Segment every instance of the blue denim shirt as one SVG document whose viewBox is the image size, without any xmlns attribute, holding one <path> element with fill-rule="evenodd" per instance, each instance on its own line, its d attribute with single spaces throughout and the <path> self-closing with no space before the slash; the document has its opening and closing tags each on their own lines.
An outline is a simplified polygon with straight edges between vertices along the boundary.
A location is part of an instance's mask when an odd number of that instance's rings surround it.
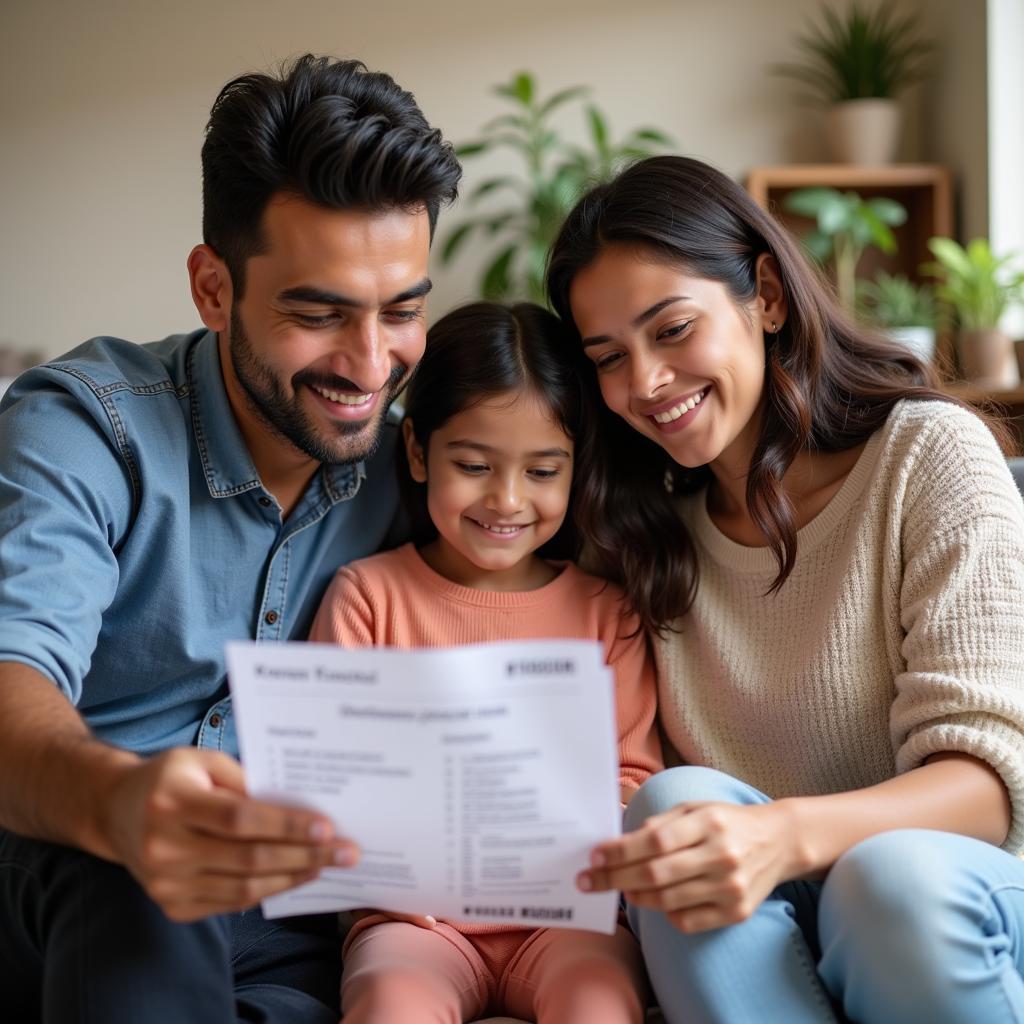
<svg viewBox="0 0 1024 1024">
<path fill-rule="evenodd" d="M 51 679 L 78 708 L 99 738 L 144 754 L 189 743 L 238 753 L 224 664 L 224 643 L 230 639 L 280 640 L 304 638 L 326 585 L 339 565 L 379 549 L 392 523 L 398 502 L 393 456 L 397 427 L 389 420 L 378 452 L 367 463 L 321 467 L 287 520 L 259 479 L 227 400 L 214 333 L 203 331 L 141 346 L 111 338 L 93 339 L 60 359 L 23 374 L 0 403 L 0 660 L 25 663 Z"/>
</svg>

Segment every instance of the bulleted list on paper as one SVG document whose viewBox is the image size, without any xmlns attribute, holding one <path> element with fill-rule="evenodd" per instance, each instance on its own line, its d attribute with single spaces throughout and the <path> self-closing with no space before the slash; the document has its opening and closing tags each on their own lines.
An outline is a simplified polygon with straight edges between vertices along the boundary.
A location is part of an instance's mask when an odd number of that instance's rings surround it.
<svg viewBox="0 0 1024 1024">
<path fill-rule="evenodd" d="M 345 650 L 330 645 L 231 643 L 227 649 L 230 684 L 248 787 L 253 796 L 315 808 L 334 819 L 339 832 L 357 841 L 363 854 L 356 868 L 326 868 L 318 879 L 263 902 L 268 917 L 368 907 L 459 920 L 613 931 L 617 902 L 615 893 L 583 894 L 573 884 L 594 845 L 620 833 L 613 682 L 598 644 L 582 641 L 519 641 L 445 649 L 406 651 L 383 649 Z"/>
</svg>

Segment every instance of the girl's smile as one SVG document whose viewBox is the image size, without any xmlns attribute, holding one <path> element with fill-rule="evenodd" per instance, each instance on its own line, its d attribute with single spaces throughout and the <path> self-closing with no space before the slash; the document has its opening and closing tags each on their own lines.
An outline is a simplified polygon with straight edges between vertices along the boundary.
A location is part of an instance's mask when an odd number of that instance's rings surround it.
<svg viewBox="0 0 1024 1024">
<path fill-rule="evenodd" d="M 426 453 L 415 440 L 411 420 L 405 428 L 407 450 L 412 478 L 427 485 L 427 507 L 439 537 L 420 551 L 430 566 L 453 582 L 486 590 L 529 590 L 547 583 L 555 571 L 534 553 L 557 533 L 568 511 L 574 444 L 535 393 L 514 391 L 487 398 L 454 415 L 430 435 Z"/>
</svg>

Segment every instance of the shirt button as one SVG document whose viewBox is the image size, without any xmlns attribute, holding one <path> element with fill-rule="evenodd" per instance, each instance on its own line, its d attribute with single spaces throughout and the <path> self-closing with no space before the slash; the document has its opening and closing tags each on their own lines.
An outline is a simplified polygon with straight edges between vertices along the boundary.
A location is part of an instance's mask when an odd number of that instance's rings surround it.
<svg viewBox="0 0 1024 1024">
<path fill-rule="evenodd" d="M 266 612 L 265 618 L 265 622 L 269 625 L 274 625 L 278 620 L 279 616 L 277 612 L 273 610 Z"/>
<path fill-rule="evenodd" d="M 216 729 L 220 726 L 222 719 L 220 715 L 215 713 L 209 718 L 209 724 L 211 728 Z"/>
<path fill-rule="evenodd" d="M 272 502 L 270 498 L 266 496 L 263 496 L 258 499 L 259 504 L 265 508 L 272 506 Z"/>
</svg>

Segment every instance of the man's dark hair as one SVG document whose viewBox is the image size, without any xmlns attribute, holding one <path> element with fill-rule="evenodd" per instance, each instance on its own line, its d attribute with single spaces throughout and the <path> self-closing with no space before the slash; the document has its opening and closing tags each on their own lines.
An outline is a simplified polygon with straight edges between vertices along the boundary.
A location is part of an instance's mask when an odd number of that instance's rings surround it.
<svg viewBox="0 0 1024 1024">
<path fill-rule="evenodd" d="M 245 260 L 262 250 L 262 216 L 269 200 L 277 193 L 290 193 L 327 208 L 375 210 L 427 208 L 432 233 L 441 204 L 455 200 L 461 169 L 452 147 L 427 122 L 410 92 L 402 90 L 389 75 L 368 71 L 362 62 L 305 55 L 284 66 L 279 76 L 256 73 L 241 76 L 226 84 L 213 104 L 202 150 L 204 240 L 227 263 L 236 297 L 243 295 Z"/>
</svg>

